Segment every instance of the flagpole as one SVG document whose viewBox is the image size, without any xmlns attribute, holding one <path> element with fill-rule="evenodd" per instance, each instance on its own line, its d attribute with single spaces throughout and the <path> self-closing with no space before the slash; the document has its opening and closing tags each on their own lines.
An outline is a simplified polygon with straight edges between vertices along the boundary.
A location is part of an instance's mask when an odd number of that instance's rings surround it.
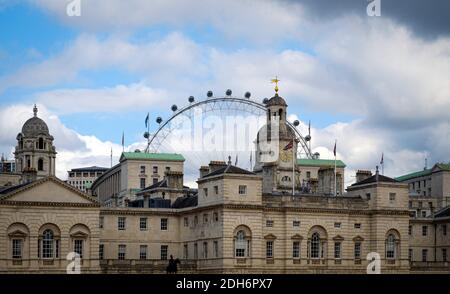
<svg viewBox="0 0 450 294">
<path fill-rule="evenodd" d="M 335 158 L 334 163 L 334 193 L 336 197 L 337 195 L 337 184 L 336 179 L 337 181 L 336 170 L 336 154 L 337 156 L 336 148 L 337 140 L 335 140 L 335 150 L 334 154 Z"/>
<path fill-rule="evenodd" d="M 292 140 L 292 196 L 295 196 L 295 151 L 294 153 L 295 148 L 294 141 L 294 137 Z"/>
<path fill-rule="evenodd" d="M 110 159 L 111 162 L 110 163 L 112 169 L 112 159 L 113 155 L 112 146 L 111 148 L 111 152 Z"/>
</svg>

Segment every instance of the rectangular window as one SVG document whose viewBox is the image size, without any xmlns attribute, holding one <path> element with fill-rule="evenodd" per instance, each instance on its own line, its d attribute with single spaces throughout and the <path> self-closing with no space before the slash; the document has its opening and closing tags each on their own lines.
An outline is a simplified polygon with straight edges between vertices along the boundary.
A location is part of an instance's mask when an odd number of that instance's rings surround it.
<svg viewBox="0 0 450 294">
<path fill-rule="evenodd" d="M 194 225 L 197 225 L 198 223 L 198 218 L 196 214 L 194 217 Z"/>
<path fill-rule="evenodd" d="M 341 228 L 341 223 L 339 222 L 335 222 L 334 224 L 334 228 Z"/>
<path fill-rule="evenodd" d="M 214 221 L 217 222 L 219 221 L 219 217 L 217 212 L 214 212 L 213 215 Z"/>
<path fill-rule="evenodd" d="M 161 260 L 167 260 L 168 254 L 168 245 L 161 245 Z"/>
<path fill-rule="evenodd" d="M 445 237 L 447 234 L 447 226 L 448 225 L 444 224 L 442 226 L 442 232 Z"/>
<path fill-rule="evenodd" d="M 22 255 L 23 241 L 22 239 L 13 239 L 12 242 L 12 258 L 15 259 L 22 259 Z"/>
<path fill-rule="evenodd" d="M 99 219 L 99 228 L 101 228 L 101 230 L 104 226 L 104 218 L 102 215 Z"/>
<path fill-rule="evenodd" d="M 185 217 L 184 220 L 184 227 L 188 227 L 189 225 L 189 221 L 187 217 Z"/>
<path fill-rule="evenodd" d="M 188 244 L 184 244 L 183 249 L 183 257 L 184 259 L 188 259 Z"/>
<path fill-rule="evenodd" d="M 273 220 L 266 220 L 266 227 L 273 227 Z"/>
<path fill-rule="evenodd" d="M 306 173 L 306 178 L 309 179 L 311 178 L 311 173 L 312 172 L 308 171 Z"/>
<path fill-rule="evenodd" d="M 146 231 L 147 229 L 147 218 L 140 218 L 139 227 L 140 227 L 140 231 Z"/>
<path fill-rule="evenodd" d="M 208 214 L 204 214 L 203 217 L 203 221 L 204 223 L 208 223 Z"/>
<path fill-rule="evenodd" d="M 414 206 L 413 205 L 412 201 L 409 201 L 409 207 L 410 209 Z"/>
<path fill-rule="evenodd" d="M 104 244 L 99 244 L 99 259 L 102 260 L 104 259 Z"/>
<path fill-rule="evenodd" d="M 171 169 L 170 167 L 166 167 L 165 169 L 168 173 Z"/>
<path fill-rule="evenodd" d="M 354 258 L 357 260 L 361 259 L 361 244 L 360 242 L 356 242 L 354 246 Z"/>
<path fill-rule="evenodd" d="M 158 174 L 158 167 L 157 166 L 153 166 L 153 174 Z"/>
<path fill-rule="evenodd" d="M 145 174 L 146 170 L 145 166 L 140 166 L 140 174 Z"/>
<path fill-rule="evenodd" d="M 203 192 L 205 197 L 208 197 L 208 188 L 203 188 Z"/>
<path fill-rule="evenodd" d="M 196 243 L 194 243 L 194 259 L 198 259 L 198 244 Z"/>
<path fill-rule="evenodd" d="M 83 258 L 83 240 L 81 239 L 78 239 L 74 240 L 74 252 L 79 254 L 80 258 Z"/>
<path fill-rule="evenodd" d="M 408 253 L 408 257 L 409 261 L 412 261 L 413 257 L 413 249 L 409 249 Z"/>
<path fill-rule="evenodd" d="M 126 218 L 124 217 L 118 217 L 118 230 L 125 230 L 126 228 Z"/>
<path fill-rule="evenodd" d="M 442 249 L 442 261 L 445 262 L 447 261 L 447 249 L 443 248 Z"/>
<path fill-rule="evenodd" d="M 143 260 L 147 259 L 147 252 L 148 246 L 146 245 L 140 245 L 139 259 Z"/>
<path fill-rule="evenodd" d="M 214 241 L 213 244 L 214 257 L 217 258 L 219 256 L 218 245 L 218 241 Z"/>
<path fill-rule="evenodd" d="M 216 196 L 219 192 L 218 191 L 218 186 L 214 186 L 214 192 Z"/>
<path fill-rule="evenodd" d="M 422 234 L 423 236 L 427 236 L 428 230 L 428 226 L 422 226 Z"/>
<path fill-rule="evenodd" d="M 124 260 L 126 257 L 126 245 L 124 244 L 119 244 L 118 247 L 118 259 L 120 260 Z"/>
<path fill-rule="evenodd" d="M 428 251 L 427 249 L 423 249 L 422 252 L 422 262 L 426 262 L 427 260 L 428 255 Z"/>
<path fill-rule="evenodd" d="M 247 186 L 245 185 L 239 185 L 239 195 L 246 195 L 247 193 Z"/>
<path fill-rule="evenodd" d="M 143 189 L 146 187 L 146 179 L 144 178 L 140 178 L 140 188 Z"/>
<path fill-rule="evenodd" d="M 166 218 L 162 218 L 161 221 L 161 230 L 165 231 L 168 230 L 168 219 Z"/>
<path fill-rule="evenodd" d="M 208 244 L 207 242 L 203 242 L 203 258 L 206 259 L 208 258 Z"/>
<path fill-rule="evenodd" d="M 273 258 L 273 241 L 267 241 L 266 244 L 266 258 Z"/>
<path fill-rule="evenodd" d="M 412 225 L 409 225 L 408 230 L 408 234 L 411 235 L 412 235 Z"/>
<path fill-rule="evenodd" d="M 153 178 L 153 184 L 154 184 L 158 183 L 158 178 Z"/>
<path fill-rule="evenodd" d="M 421 211 L 421 215 L 422 217 L 426 217 L 426 211 Z"/>
<path fill-rule="evenodd" d="M 366 193 L 366 199 L 369 200 L 371 199 L 371 194 L 370 193 Z"/>
<path fill-rule="evenodd" d="M 300 258 L 300 242 L 296 241 L 294 241 L 293 244 L 292 250 L 292 254 L 293 258 Z"/>
<path fill-rule="evenodd" d="M 300 227 L 300 221 L 296 220 L 294 220 L 292 225 L 294 226 L 292 227 Z"/>
<path fill-rule="evenodd" d="M 335 242 L 334 245 L 334 258 L 337 259 L 341 259 L 341 242 Z"/>
<path fill-rule="evenodd" d="M 355 223 L 354 226 L 355 229 L 360 229 L 361 227 L 361 223 Z"/>
<path fill-rule="evenodd" d="M 391 201 L 395 201 L 396 197 L 396 193 L 389 193 L 389 200 Z"/>
</svg>

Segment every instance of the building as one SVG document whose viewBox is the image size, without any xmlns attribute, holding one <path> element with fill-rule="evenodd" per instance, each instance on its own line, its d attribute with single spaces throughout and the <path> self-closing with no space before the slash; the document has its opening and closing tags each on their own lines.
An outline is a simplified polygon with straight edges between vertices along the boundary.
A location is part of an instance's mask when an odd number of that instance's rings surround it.
<svg viewBox="0 0 450 294">
<path fill-rule="evenodd" d="M 329 162 L 319 161 L 304 163 L 297 156 L 295 134 L 285 122 L 287 106 L 283 98 L 277 94 L 267 102 L 268 114 L 266 130 L 274 118 L 287 126 L 279 129 L 280 147 L 285 154 L 271 160 L 263 160 L 263 148 L 258 146 L 257 160 L 253 172 L 234 166 L 230 162 L 213 161 L 199 169 L 198 190 L 192 190 L 183 185 L 183 156 L 176 154 L 161 154 L 134 152 L 122 154 L 119 164 L 108 170 L 95 181 L 92 187 L 93 197 L 51 176 L 38 179 L 36 172 L 24 171 L 22 184 L 0 188 L 0 272 L 65 272 L 70 260 L 66 260 L 67 254 L 74 252 L 81 256 L 81 271 L 104 273 L 160 273 L 164 271 L 170 254 L 181 260 L 181 273 L 366 273 L 371 256 L 379 256 L 382 273 L 426 272 L 430 267 L 431 254 L 421 265 L 409 259 L 417 246 L 426 246 L 440 264 L 431 268 L 445 272 L 449 272 L 446 256 L 449 243 L 447 235 L 448 207 L 423 220 L 433 227 L 436 237 L 427 234 L 421 241 L 410 236 L 409 184 L 369 171 L 358 171 L 356 183 L 343 190 L 341 181 L 334 182 L 334 171 L 330 172 Z M 310 180 L 316 177 L 316 190 L 306 188 L 302 185 L 308 171 Z M 327 190 L 336 184 L 340 193 L 336 195 Z M 258 134 L 258 144 L 263 140 L 263 127 Z M 343 179 L 344 164 L 339 163 Z"/>
<path fill-rule="evenodd" d="M 90 166 L 92 167 L 76 168 L 68 171 L 67 183 L 84 192 L 86 192 L 91 189 L 93 182 L 105 172 L 109 169 L 107 168 L 94 166 Z"/>
<path fill-rule="evenodd" d="M 5 173 L 15 173 L 16 169 L 15 165 L 15 161 L 13 160 L 8 160 L 2 155 L 0 162 L 0 172 Z"/>
</svg>

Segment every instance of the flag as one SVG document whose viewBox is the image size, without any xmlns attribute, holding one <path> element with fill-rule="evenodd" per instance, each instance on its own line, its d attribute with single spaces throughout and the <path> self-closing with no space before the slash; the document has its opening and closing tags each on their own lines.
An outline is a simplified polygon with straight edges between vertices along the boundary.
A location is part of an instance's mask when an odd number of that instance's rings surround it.
<svg viewBox="0 0 450 294">
<path fill-rule="evenodd" d="M 145 120 L 145 124 L 146 128 L 148 128 L 149 120 L 149 113 L 148 113 Z"/>
<path fill-rule="evenodd" d="M 236 153 L 235 166 L 237 166 L 238 162 L 238 156 Z"/>
<path fill-rule="evenodd" d="M 382 153 L 382 155 L 380 163 L 382 166 L 384 163 L 384 153 Z"/>
<path fill-rule="evenodd" d="M 310 126 L 311 126 L 311 122 L 309 119 L 308 130 L 308 134 L 311 135 Z"/>
<path fill-rule="evenodd" d="M 335 141 L 334 149 L 333 151 L 335 158 L 336 156 L 336 143 L 338 142 Z"/>
<path fill-rule="evenodd" d="M 293 141 L 291 141 L 282 149 L 285 151 L 290 149 L 293 148 Z"/>
<path fill-rule="evenodd" d="M 122 146 L 124 149 L 124 143 L 125 145 L 124 138 L 124 131 L 122 135 L 122 139 L 121 144 L 122 142 Z"/>
</svg>

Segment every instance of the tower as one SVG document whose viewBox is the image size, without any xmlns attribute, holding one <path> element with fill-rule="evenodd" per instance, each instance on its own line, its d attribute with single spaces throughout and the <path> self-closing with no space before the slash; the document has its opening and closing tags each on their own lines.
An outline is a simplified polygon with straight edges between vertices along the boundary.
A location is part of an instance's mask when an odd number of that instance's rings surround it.
<svg viewBox="0 0 450 294">
<path fill-rule="evenodd" d="M 294 183 L 295 189 L 299 189 L 299 172 L 296 166 L 298 142 L 296 138 L 295 131 L 288 125 L 286 120 L 287 114 L 287 105 L 284 99 L 278 95 L 278 87 L 276 87 L 274 96 L 265 102 L 267 113 L 266 124 L 262 127 L 258 133 L 256 141 L 256 148 L 254 172 L 263 176 L 263 193 L 271 193 L 275 191 L 292 193 Z"/>
<path fill-rule="evenodd" d="M 38 117 L 38 109 L 36 104 L 33 109 L 34 116 L 26 121 L 22 128 L 22 132 L 17 135 L 17 145 L 14 152 L 16 164 L 16 169 L 18 173 L 27 174 L 33 174 L 37 179 L 55 175 L 55 161 L 57 153 L 53 144 L 54 137 L 50 135 L 48 127 L 44 121 Z"/>
</svg>

